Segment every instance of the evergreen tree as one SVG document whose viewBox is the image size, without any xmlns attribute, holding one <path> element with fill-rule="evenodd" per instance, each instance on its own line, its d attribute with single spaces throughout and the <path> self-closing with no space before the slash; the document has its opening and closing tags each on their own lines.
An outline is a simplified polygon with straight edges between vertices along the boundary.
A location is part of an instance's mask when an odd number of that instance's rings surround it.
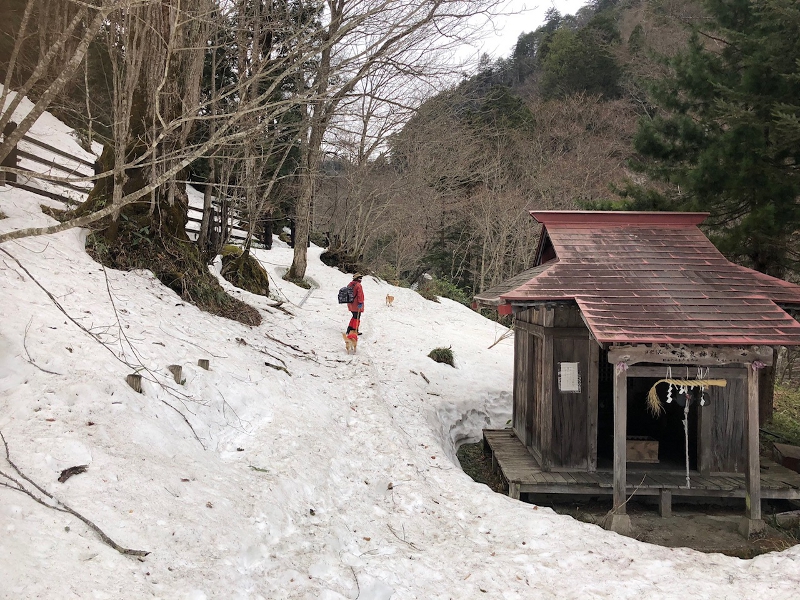
<svg viewBox="0 0 800 600">
<path fill-rule="evenodd" d="M 798 265 L 797 235 L 800 230 L 800 41 L 800 7 L 795 0 L 706 0 L 705 5 L 713 20 L 710 29 L 696 29 L 687 50 L 672 60 L 672 75 L 654 86 L 655 100 L 661 110 L 656 119 L 642 121 L 635 139 L 635 147 L 648 161 L 644 168 L 655 178 L 674 184 L 675 193 L 655 200 L 652 193 L 645 196 L 647 205 L 711 212 L 708 224 L 713 241 L 727 257 L 779 278 Z M 628 207 L 637 208 L 636 200 Z"/>
</svg>

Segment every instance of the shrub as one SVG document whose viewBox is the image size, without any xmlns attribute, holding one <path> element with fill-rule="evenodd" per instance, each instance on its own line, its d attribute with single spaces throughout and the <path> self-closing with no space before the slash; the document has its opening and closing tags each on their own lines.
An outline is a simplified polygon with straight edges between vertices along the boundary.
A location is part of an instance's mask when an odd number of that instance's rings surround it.
<svg viewBox="0 0 800 600">
<path fill-rule="evenodd" d="M 267 273 L 259 262 L 251 254 L 244 260 L 242 248 L 232 245 L 225 245 L 222 250 L 222 264 L 221 275 L 231 284 L 254 294 L 268 296 L 269 292 L 269 278 Z"/>
<path fill-rule="evenodd" d="M 513 328 L 513 315 L 500 315 L 496 309 L 494 308 L 481 307 L 478 312 L 485 318 L 496 322 L 508 328 Z"/>
<path fill-rule="evenodd" d="M 343 248 L 338 248 L 330 249 L 330 248 L 321 254 L 320 259 L 325 265 L 336 268 L 345 273 L 366 272 L 368 271 L 365 266 L 360 263 L 357 256 L 350 254 Z"/>
<path fill-rule="evenodd" d="M 392 285 L 400 287 L 408 288 L 410 284 L 406 281 L 401 279 L 396 270 L 392 267 L 388 265 L 383 265 L 376 271 L 375 275 L 380 279 Z"/>
<path fill-rule="evenodd" d="M 311 289 L 311 283 L 310 283 L 304 279 L 292 278 L 288 277 L 288 270 L 287 274 L 282 277 L 282 279 L 300 287 L 306 289 Z"/>
<path fill-rule="evenodd" d="M 241 255 L 243 251 L 240 247 L 233 244 L 227 244 L 222 247 L 220 253 L 223 258 L 228 257 L 237 258 Z"/>
<path fill-rule="evenodd" d="M 434 277 L 420 284 L 417 291 L 425 298 L 438 303 L 438 297 L 444 297 L 468 306 L 470 305 L 470 300 L 466 293 L 454 284 L 448 281 Z"/>
<path fill-rule="evenodd" d="M 451 347 L 443 348 L 445 347 L 440 347 L 432 350 L 427 356 L 436 362 L 447 364 L 455 368 L 454 362 L 454 358 L 453 353 Z"/>
<path fill-rule="evenodd" d="M 328 247 L 329 243 L 327 235 L 323 233 L 314 231 L 309 234 L 310 242 L 319 247 L 324 248 Z"/>
</svg>

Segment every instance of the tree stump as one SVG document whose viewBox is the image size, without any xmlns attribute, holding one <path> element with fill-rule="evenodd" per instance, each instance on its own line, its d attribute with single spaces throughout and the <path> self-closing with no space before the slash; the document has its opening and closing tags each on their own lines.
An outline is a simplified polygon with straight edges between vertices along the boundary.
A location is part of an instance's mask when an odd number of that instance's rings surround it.
<svg viewBox="0 0 800 600">
<path fill-rule="evenodd" d="M 175 382 L 182 385 L 183 384 L 182 375 L 182 366 L 173 364 L 168 366 L 168 369 L 173 375 Z"/>
<path fill-rule="evenodd" d="M 209 359 L 199 359 L 198 362 L 198 366 L 206 370 L 209 370 L 210 366 L 209 361 Z"/>
<path fill-rule="evenodd" d="M 126 376 L 126 381 L 131 388 L 138 393 L 142 393 L 141 375 L 137 374 L 130 374 Z"/>
</svg>

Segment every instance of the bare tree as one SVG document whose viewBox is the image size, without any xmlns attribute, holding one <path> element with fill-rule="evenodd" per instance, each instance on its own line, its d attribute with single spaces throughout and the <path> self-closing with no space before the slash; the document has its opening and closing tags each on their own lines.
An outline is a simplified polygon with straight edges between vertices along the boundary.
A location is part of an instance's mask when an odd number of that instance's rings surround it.
<svg viewBox="0 0 800 600">
<path fill-rule="evenodd" d="M 57 70 L 58 74 L 45 85 L 32 109 L 19 122 L 17 128 L 0 143 L 0 163 L 7 156 L 53 101 L 79 69 L 86 55 L 90 44 L 96 37 L 111 14 L 123 5 L 133 5 L 137 0 L 100 0 L 94 4 L 69 0 L 54 0 L 51 4 L 46 0 L 27 0 L 21 28 L 17 35 L 6 73 L 5 83 L 0 99 L 0 132 L 10 122 L 25 95 L 44 80 L 48 72 Z M 23 44 L 33 26 L 29 16 L 33 15 L 58 14 L 66 18 L 62 28 L 51 36 L 40 35 L 42 47 L 37 62 L 14 97 L 9 96 L 10 86 L 18 65 L 17 60 Z M 42 33 L 50 33 L 50 28 L 43 28 Z M 58 11 L 59 6 L 66 10 Z"/>
<path fill-rule="evenodd" d="M 274 122 L 309 99 L 305 89 L 289 95 L 281 93 L 287 81 L 296 79 L 298 71 L 316 55 L 317 48 L 307 27 L 298 25 L 295 17 L 287 10 L 263 20 L 262 26 L 281 30 L 285 42 L 280 54 L 274 53 L 254 64 L 234 81 L 216 90 L 212 99 L 200 95 L 200 69 L 208 44 L 208 24 L 222 12 L 236 10 L 225 2 L 213 7 L 211 0 L 172 0 L 168 2 L 121 0 L 108 0 L 93 12 L 84 5 L 80 12 L 95 16 L 68 61 L 68 68 L 47 89 L 30 113 L 23 118 L 15 133 L 4 140 L 0 152 L 8 151 L 39 116 L 85 57 L 86 48 L 101 30 L 108 39 L 107 46 L 114 62 L 114 138 L 101 159 L 104 166 L 89 202 L 72 219 L 54 226 L 11 231 L 0 235 L 0 242 L 26 236 L 53 233 L 77 226 L 85 226 L 104 218 L 118 215 L 125 206 L 145 202 L 150 215 L 161 217 L 173 213 L 172 226 L 176 233 L 181 214 L 174 211 L 176 198 L 181 193 L 174 179 L 193 161 L 220 148 L 240 144 L 263 131 L 266 123 Z M 0 122 L 8 122 L 27 87 L 23 87 L 18 95 L 0 112 Z M 189 133 L 196 123 L 214 123 L 206 136 L 190 141 Z M 68 182 L 81 180 L 43 174 L 43 178 Z M 49 54 L 41 59 L 43 65 L 48 64 Z"/>
<path fill-rule="evenodd" d="M 295 209 L 296 225 L 294 259 L 286 277 L 290 279 L 303 279 L 307 265 L 307 250 L 315 191 L 327 131 L 341 104 L 354 95 L 358 84 L 369 75 L 383 71 L 403 73 L 416 77 L 429 76 L 430 59 L 436 56 L 436 48 L 450 47 L 469 33 L 469 18 L 488 11 L 494 3 L 482 0 L 434 0 L 422 4 L 400 0 L 326 0 L 327 15 L 320 36 L 323 42 L 310 84 L 315 98 L 307 104 L 306 129 L 302 144 L 300 192 Z"/>
</svg>

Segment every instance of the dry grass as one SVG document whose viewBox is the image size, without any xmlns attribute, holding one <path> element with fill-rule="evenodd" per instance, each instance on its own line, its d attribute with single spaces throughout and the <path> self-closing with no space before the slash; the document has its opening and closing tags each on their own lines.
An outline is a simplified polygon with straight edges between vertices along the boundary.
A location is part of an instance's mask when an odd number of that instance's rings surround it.
<svg viewBox="0 0 800 600">
<path fill-rule="evenodd" d="M 795 445 L 800 445 L 800 388 L 780 385 L 775 387 L 773 420 L 764 429 L 775 436 L 781 438 L 779 441 Z"/>
</svg>

